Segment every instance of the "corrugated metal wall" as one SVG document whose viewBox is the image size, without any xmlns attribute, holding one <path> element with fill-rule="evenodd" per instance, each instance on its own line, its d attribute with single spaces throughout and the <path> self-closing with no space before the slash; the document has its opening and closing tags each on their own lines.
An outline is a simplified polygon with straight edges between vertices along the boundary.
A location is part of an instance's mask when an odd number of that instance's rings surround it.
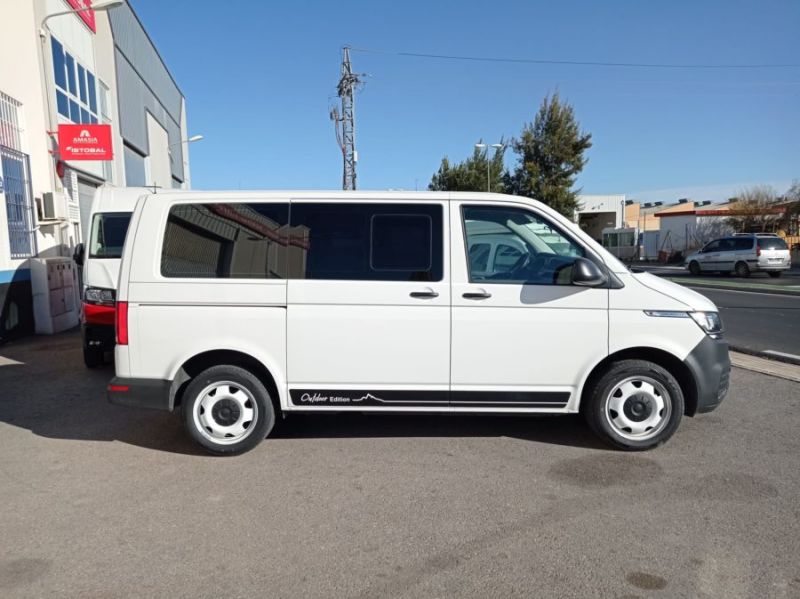
<svg viewBox="0 0 800 599">
<path fill-rule="evenodd" d="M 182 95 L 145 31 L 128 4 L 108 12 L 116 48 L 115 55 L 117 78 L 117 96 L 119 100 L 120 114 L 119 118 L 122 137 L 129 144 L 146 154 L 150 153 L 147 135 L 146 112 L 150 112 L 167 132 L 172 150 L 173 159 L 171 165 L 172 175 L 180 180 L 184 180 L 181 138 Z"/>
</svg>

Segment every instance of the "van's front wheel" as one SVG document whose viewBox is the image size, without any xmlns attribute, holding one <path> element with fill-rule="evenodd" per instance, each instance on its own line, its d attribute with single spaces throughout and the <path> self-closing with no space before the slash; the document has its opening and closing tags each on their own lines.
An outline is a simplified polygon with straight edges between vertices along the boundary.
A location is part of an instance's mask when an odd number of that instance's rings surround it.
<svg viewBox="0 0 800 599">
<path fill-rule="evenodd" d="M 678 427 L 684 410 L 684 400 L 682 391 L 674 376 L 657 364 L 642 360 L 625 360 L 613 364 L 590 390 L 584 412 L 590 426 L 603 440 L 616 447 L 627 450 L 646 450 L 657 446 L 669 439 Z"/>
<path fill-rule="evenodd" d="M 184 392 L 182 406 L 182 417 L 184 425 L 190 436 L 211 453 L 226 455 L 240 454 L 253 448 L 267 436 L 273 427 L 275 419 L 275 412 L 268 392 L 259 379 L 250 372 L 242 368 L 228 365 L 210 367 L 194 378 Z"/>
</svg>

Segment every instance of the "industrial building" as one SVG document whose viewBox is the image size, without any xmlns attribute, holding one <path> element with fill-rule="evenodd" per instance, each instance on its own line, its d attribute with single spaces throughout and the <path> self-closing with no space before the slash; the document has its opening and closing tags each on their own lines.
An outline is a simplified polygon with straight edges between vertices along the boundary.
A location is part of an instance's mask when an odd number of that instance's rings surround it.
<svg viewBox="0 0 800 599">
<path fill-rule="evenodd" d="M 89 229 L 88 217 L 94 190 L 101 185 L 189 188 L 190 182 L 185 98 L 131 6 L 123 1 L 94 0 L 97 10 L 87 10 L 93 0 L 0 0 L 0 22 L 4 23 L 0 46 L 0 194 L 6 205 L 0 212 L 0 341 L 36 330 L 45 333 L 77 320 L 77 279 L 70 259 L 74 245 L 85 240 Z M 71 144 L 64 144 L 68 132 L 75 132 Z"/>
</svg>

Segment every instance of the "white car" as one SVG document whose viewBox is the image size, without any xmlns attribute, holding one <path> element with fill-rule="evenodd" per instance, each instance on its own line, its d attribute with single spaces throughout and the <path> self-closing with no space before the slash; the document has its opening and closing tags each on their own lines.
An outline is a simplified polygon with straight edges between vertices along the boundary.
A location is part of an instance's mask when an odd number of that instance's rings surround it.
<svg viewBox="0 0 800 599">
<path fill-rule="evenodd" d="M 684 264 L 691 274 L 698 275 L 704 272 L 734 273 L 741 277 L 749 277 L 752 272 L 765 272 L 773 278 L 780 277 L 782 272 L 791 268 L 791 260 L 790 251 L 785 241 L 775 234 L 759 233 L 755 234 L 740 234 L 711 241 L 701 249 L 686 257 Z"/>
<path fill-rule="evenodd" d="M 669 439 L 684 416 L 713 410 L 727 393 L 730 364 L 717 309 L 711 301 L 688 289 L 646 273 L 636 275 L 566 219 L 539 202 L 496 194 L 425 192 L 167 192 L 141 197 L 134 210 L 122 258 L 117 301 L 116 375 L 107 388 L 111 403 L 180 411 L 189 435 L 212 453 L 231 454 L 251 449 L 270 433 L 277 415 L 311 412 L 538 414 L 584 414 L 592 428 L 611 445 L 632 451 L 651 448 Z"/>
</svg>

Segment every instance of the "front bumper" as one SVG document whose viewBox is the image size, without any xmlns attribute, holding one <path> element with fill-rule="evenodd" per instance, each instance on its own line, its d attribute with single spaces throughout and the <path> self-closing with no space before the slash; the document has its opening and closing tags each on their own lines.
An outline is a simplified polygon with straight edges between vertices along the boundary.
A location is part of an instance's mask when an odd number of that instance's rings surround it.
<svg viewBox="0 0 800 599">
<path fill-rule="evenodd" d="M 107 399 L 111 404 L 172 411 L 174 402 L 171 391 L 173 382 L 166 380 L 125 378 L 115 377 L 109 383 L 107 389 Z"/>
<path fill-rule="evenodd" d="M 684 362 L 691 372 L 696 386 L 697 403 L 694 412 L 689 414 L 709 412 L 717 408 L 727 394 L 729 386 L 731 365 L 728 347 L 728 343 L 722 339 L 715 339 L 707 336 L 689 353 Z"/>
</svg>

